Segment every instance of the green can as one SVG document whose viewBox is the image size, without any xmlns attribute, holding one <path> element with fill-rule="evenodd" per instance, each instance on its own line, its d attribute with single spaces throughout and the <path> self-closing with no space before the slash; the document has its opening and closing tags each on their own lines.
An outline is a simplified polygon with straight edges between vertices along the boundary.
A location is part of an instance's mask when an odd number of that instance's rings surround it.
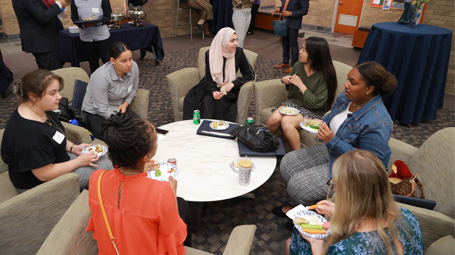
<svg viewBox="0 0 455 255">
<path fill-rule="evenodd" d="M 197 125 L 200 124 L 200 117 L 201 119 L 200 111 L 198 110 L 194 110 L 193 113 L 193 123 Z"/>
<path fill-rule="evenodd" d="M 246 120 L 246 126 L 253 126 L 254 124 L 254 119 L 252 117 L 248 117 Z"/>
</svg>

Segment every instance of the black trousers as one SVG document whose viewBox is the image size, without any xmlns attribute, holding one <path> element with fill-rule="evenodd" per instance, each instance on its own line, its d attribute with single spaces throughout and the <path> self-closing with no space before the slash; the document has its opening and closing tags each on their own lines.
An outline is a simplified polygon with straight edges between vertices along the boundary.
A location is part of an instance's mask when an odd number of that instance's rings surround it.
<svg viewBox="0 0 455 255">
<path fill-rule="evenodd" d="M 109 45 L 109 37 L 108 39 L 99 41 L 87 42 L 82 41 L 84 49 L 88 52 L 90 68 L 91 73 L 93 73 L 99 66 L 99 59 L 101 59 L 103 63 L 105 63 L 110 60 L 109 59 L 107 55 L 108 55 Z"/>
<path fill-rule="evenodd" d="M 183 198 L 179 197 L 177 197 L 177 201 L 179 214 L 180 216 L 187 226 L 187 236 L 184 242 L 184 245 L 190 247 L 192 246 L 192 237 L 191 218 L 191 211 L 188 203 Z"/>
<path fill-rule="evenodd" d="M 287 32 L 287 36 L 283 37 L 282 38 L 283 57 L 283 61 L 282 63 L 288 64 L 290 59 L 291 61 L 291 68 L 299 59 L 299 52 L 298 37 L 298 33 L 299 29 L 289 29 L 288 27 Z"/>
<path fill-rule="evenodd" d="M 101 116 L 97 114 L 92 114 L 85 111 L 83 111 L 83 118 L 85 123 L 84 124 L 87 128 L 95 137 L 99 139 L 104 140 L 101 134 L 102 129 L 102 125 L 106 120 Z M 140 118 L 141 117 L 127 107 L 127 113 L 136 118 Z"/>
<path fill-rule="evenodd" d="M 251 17 L 250 26 L 249 24 L 248 32 L 252 33 L 255 27 L 255 24 L 256 16 L 260 7 L 260 5 L 258 4 L 253 4 L 251 12 Z"/>
<path fill-rule="evenodd" d="M 61 68 L 62 66 L 61 62 L 60 61 L 59 51 L 51 51 L 53 52 L 39 53 L 32 53 L 34 56 L 39 69 L 55 70 Z"/>
</svg>

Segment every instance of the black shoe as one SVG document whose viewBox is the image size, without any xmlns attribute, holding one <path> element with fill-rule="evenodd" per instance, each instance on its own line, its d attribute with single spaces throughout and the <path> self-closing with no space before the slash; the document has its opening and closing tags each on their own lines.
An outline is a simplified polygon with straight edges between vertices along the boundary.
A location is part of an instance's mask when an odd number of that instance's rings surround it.
<svg viewBox="0 0 455 255">
<path fill-rule="evenodd" d="M 285 206 L 279 206 L 281 207 L 276 207 L 272 209 L 272 213 L 278 216 L 283 217 L 287 217 L 285 213 L 282 210 L 282 208 Z"/>
<path fill-rule="evenodd" d="M 200 30 L 205 31 L 205 29 L 204 24 L 197 24 L 197 26 Z"/>
<path fill-rule="evenodd" d="M 292 220 L 291 219 L 285 223 L 285 228 L 292 231 L 294 227 L 294 224 Z"/>
<path fill-rule="evenodd" d="M 209 33 L 208 34 L 204 34 L 204 38 L 205 37 L 213 38 L 215 36 L 213 34 Z"/>
</svg>

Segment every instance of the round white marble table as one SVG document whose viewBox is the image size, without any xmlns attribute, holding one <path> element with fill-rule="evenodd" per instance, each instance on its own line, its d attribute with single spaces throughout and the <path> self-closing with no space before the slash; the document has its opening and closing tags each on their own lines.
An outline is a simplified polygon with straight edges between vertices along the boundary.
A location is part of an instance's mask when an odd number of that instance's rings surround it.
<svg viewBox="0 0 455 255">
<path fill-rule="evenodd" d="M 199 126 L 192 123 L 192 120 L 185 120 L 164 125 L 159 127 L 169 131 L 163 140 L 158 143 L 158 149 L 154 159 L 160 162 L 167 161 L 171 156 L 176 158 L 179 171 L 177 178 L 178 182 L 177 191 L 177 195 L 191 202 L 207 202 L 225 200 L 243 195 L 256 189 L 266 182 L 272 174 L 276 165 L 276 157 L 250 157 L 256 167 L 251 174 L 251 180 L 249 186 L 240 186 L 238 180 L 238 174 L 229 168 L 232 161 L 239 158 L 238 147 L 237 140 L 233 140 L 195 134 Z"/>
</svg>

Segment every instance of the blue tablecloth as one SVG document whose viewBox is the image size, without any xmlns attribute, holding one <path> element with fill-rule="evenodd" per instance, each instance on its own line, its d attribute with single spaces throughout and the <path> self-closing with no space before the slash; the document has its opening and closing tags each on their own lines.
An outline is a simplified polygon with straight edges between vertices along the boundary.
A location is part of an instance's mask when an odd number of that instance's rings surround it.
<svg viewBox="0 0 455 255">
<path fill-rule="evenodd" d="M 219 30 L 225 27 L 229 27 L 234 28 L 232 21 L 233 8 L 232 1 L 233 0 L 213 0 L 212 3 L 213 16 L 213 20 L 210 25 L 210 31 L 212 34 L 216 34 Z"/>
<path fill-rule="evenodd" d="M 123 23 L 120 29 L 110 29 L 110 42 L 123 41 L 133 50 L 141 49 L 141 58 L 145 57 L 145 51 L 154 52 L 156 59 L 163 60 L 164 56 L 164 52 L 160 32 L 158 26 L 151 24 L 145 24 L 139 27 L 133 26 L 127 23 Z M 83 49 L 81 40 L 78 33 L 75 34 L 69 33 L 68 29 L 60 31 L 59 41 L 60 39 L 60 58 L 62 62 L 70 62 L 72 66 L 79 66 L 80 62 L 89 60 L 87 54 Z"/>
<path fill-rule="evenodd" d="M 435 120 L 437 109 L 442 109 L 451 47 L 452 32 L 444 28 L 422 24 L 417 25 L 415 29 L 411 29 L 408 25 L 404 25 L 393 22 L 375 23 L 371 29 L 359 59 L 358 63 L 371 60 L 381 63 L 389 71 L 397 77 L 398 85 L 393 95 L 385 99 L 384 102 L 393 120 L 398 120 L 403 124 L 419 123 L 423 120 Z"/>
</svg>

